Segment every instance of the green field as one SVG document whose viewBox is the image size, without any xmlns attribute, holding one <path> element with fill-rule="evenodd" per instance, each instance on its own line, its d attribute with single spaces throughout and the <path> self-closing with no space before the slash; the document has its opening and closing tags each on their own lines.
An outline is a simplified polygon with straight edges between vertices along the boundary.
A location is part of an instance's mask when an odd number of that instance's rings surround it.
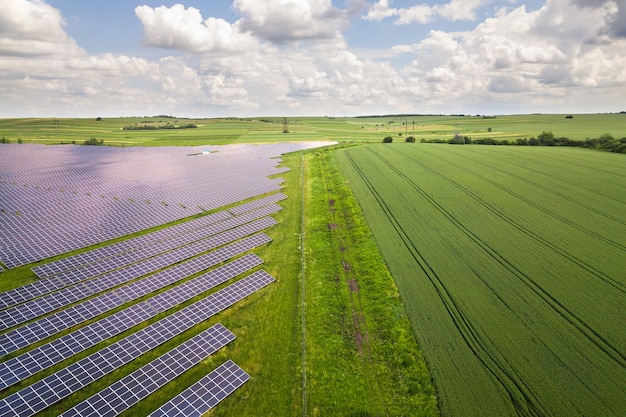
<svg viewBox="0 0 626 417">
<path fill-rule="evenodd" d="M 396 282 L 434 378 L 443 416 L 626 416 L 626 335 L 625 331 L 626 255 L 626 164 L 622 156 L 574 149 L 393 144 L 351 148 L 338 152 L 338 158 L 357 197 Z"/>
<path fill-rule="evenodd" d="M 283 161 L 292 170 L 284 175 L 284 210 L 274 217 L 281 223 L 268 231 L 274 242 L 255 252 L 266 262 L 262 266 L 278 281 L 226 311 L 41 413 L 52 416 L 74 405 L 209 326 L 221 321 L 239 339 L 122 415 L 145 415 L 230 357 L 254 377 L 210 414 L 218 416 L 438 416 L 579 415 L 608 416 L 626 414 L 626 336 L 623 331 L 626 258 L 626 166 L 623 155 L 561 147 L 461 146 L 400 143 L 407 134 L 425 140 L 449 139 L 456 133 L 501 139 L 538 136 L 544 130 L 579 141 L 609 133 L 615 138 L 626 137 L 625 114 L 590 115 L 525 115 L 488 118 L 473 116 L 397 116 L 350 118 L 288 118 L 288 133 L 284 133 L 284 118 L 220 119 L 181 119 L 165 117 L 102 119 L 0 119 L 0 135 L 13 143 L 80 144 L 92 136 L 112 146 L 199 146 L 286 141 L 334 140 L 344 147 L 285 155 Z M 29 265 L 0 273 L 0 290 L 7 290 L 36 279 Z M 2 398 L 69 364 L 68 360 L 1 392 Z M 123 130 L 124 126 L 162 126 L 196 124 L 194 129 Z M 392 145 L 378 145 L 388 134 L 395 138 Z M 83 353 L 81 358 L 130 332 Z"/>
<path fill-rule="evenodd" d="M 543 132 L 553 132 L 556 137 L 566 137 L 573 140 L 582 140 L 599 137 L 607 133 L 616 138 L 626 137 L 626 114 L 581 114 L 567 120 L 564 115 L 543 115 L 511 115 L 486 118 L 479 116 L 422 116 L 418 115 L 344 118 L 312 117 L 288 118 L 287 133 L 283 133 L 284 127 L 283 118 L 269 118 L 191 119 L 163 117 L 105 118 L 99 121 L 95 119 L 61 119 L 49 118 L 27 119 L 0 119 L 0 137 L 4 137 L 13 142 L 52 144 L 71 143 L 81 144 L 92 137 L 103 140 L 106 145 L 121 146 L 181 146 L 222 145 L 232 143 L 250 143 L 284 141 L 333 140 L 343 142 L 379 142 L 388 135 L 399 141 L 412 134 L 419 141 L 447 140 L 458 134 L 477 139 L 488 138 L 513 141 L 519 138 L 536 137 Z M 197 125 L 196 129 L 165 130 L 124 130 L 124 127 L 162 127 L 167 125 L 178 126 L 191 123 Z"/>
</svg>

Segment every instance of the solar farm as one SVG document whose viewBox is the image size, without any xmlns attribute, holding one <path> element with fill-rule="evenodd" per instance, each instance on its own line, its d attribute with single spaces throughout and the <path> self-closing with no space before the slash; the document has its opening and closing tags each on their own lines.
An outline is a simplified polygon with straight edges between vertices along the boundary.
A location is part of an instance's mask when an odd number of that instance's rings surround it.
<svg viewBox="0 0 626 417">
<path fill-rule="evenodd" d="M 127 118 L 96 121 L 69 118 L 52 127 L 46 120 L 0 120 L 11 142 L 0 145 L 0 416 L 381 416 L 624 416 L 625 395 L 624 334 L 624 155 L 562 146 L 463 146 L 433 143 L 458 131 L 515 140 L 547 129 L 574 138 L 597 137 L 607 130 L 623 137 L 623 115 L 577 115 L 573 122 L 558 115 L 505 116 L 494 119 L 453 116 L 415 116 L 416 137 L 426 142 L 380 144 L 383 135 L 402 136 L 414 128 L 399 116 L 355 118 L 305 118 L 289 121 L 289 135 L 282 134 L 283 119 L 197 119 L 198 129 L 154 133 L 122 130 Z M 87 131 L 112 146 L 77 146 Z M 157 118 L 139 118 L 133 123 L 161 123 Z"/>
<path fill-rule="evenodd" d="M 279 203 L 288 197 L 280 191 L 283 182 L 280 155 L 322 145 L 313 143 L 283 144 L 212 147 L 210 154 L 195 148 L 140 148 L 20 146 L 3 146 L 0 161 L 0 261 L 8 269 L 36 263 L 32 270 L 36 280 L 0 293 L 0 391 L 0 415 L 26 417 L 40 412 L 220 313 L 275 281 L 274 277 L 260 268 L 264 261 L 251 252 L 273 240 L 266 232 L 278 223 L 272 216 L 283 210 Z M 219 322 L 186 340 L 71 408 L 54 411 L 64 416 L 117 416 L 232 342 L 237 336 Z M 182 393 L 162 403 L 151 416 L 200 415 L 211 409 L 246 382 L 251 376 L 229 358 Z"/>
</svg>

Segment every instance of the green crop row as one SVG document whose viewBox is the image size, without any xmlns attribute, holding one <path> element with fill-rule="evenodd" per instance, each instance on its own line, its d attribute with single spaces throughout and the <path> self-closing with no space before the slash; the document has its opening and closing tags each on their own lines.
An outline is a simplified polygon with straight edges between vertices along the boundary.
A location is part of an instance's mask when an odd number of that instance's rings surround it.
<svg viewBox="0 0 626 417">
<path fill-rule="evenodd" d="M 352 148 L 338 152 L 341 164 L 359 200 L 401 294 L 435 381 L 443 416 L 522 415 L 623 415 L 625 411 L 626 365 L 626 336 L 621 328 L 626 319 L 623 303 L 626 290 L 626 222 L 622 214 L 626 208 L 623 179 L 625 172 L 622 156 L 578 150 L 465 147 L 395 144 Z"/>
</svg>

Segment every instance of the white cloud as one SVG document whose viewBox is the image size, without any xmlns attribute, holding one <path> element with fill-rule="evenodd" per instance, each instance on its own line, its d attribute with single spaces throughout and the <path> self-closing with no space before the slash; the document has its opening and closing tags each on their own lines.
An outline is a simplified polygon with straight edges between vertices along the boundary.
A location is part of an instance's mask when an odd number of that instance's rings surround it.
<svg viewBox="0 0 626 417">
<path fill-rule="evenodd" d="M 333 6 L 331 0 L 235 0 L 232 8 L 243 16 L 240 21 L 242 30 L 248 31 L 258 37 L 274 43 L 281 44 L 297 41 L 328 40 L 343 40 L 341 31 L 347 28 L 348 22 L 348 17 L 347 13 Z"/>
<path fill-rule="evenodd" d="M 524 6 L 512 10 L 500 9 L 494 17 L 487 19 L 472 31 L 455 33 L 432 30 L 429 37 L 414 45 L 399 45 L 394 49 L 400 53 L 416 53 L 416 58 L 403 73 L 410 81 L 413 93 L 435 104 L 441 104 L 455 96 L 469 107 L 473 98 L 478 102 L 506 103 L 507 108 L 514 103 L 522 103 L 529 108 L 554 110 L 554 105 L 577 106 L 574 97 L 587 97 L 595 95 L 594 90 L 613 84 L 625 94 L 624 86 L 626 62 L 623 52 L 626 42 L 621 40 L 608 41 L 601 29 L 613 20 L 610 2 L 603 2 L 603 7 L 582 10 L 566 0 L 548 0 L 541 9 L 528 12 Z"/>
<path fill-rule="evenodd" d="M 362 17 L 366 20 L 380 21 L 388 17 L 391 17 L 396 15 L 399 9 L 391 8 L 388 0 L 380 0 L 370 7 L 366 16 Z"/>
<path fill-rule="evenodd" d="M 425 4 L 418 4 L 408 8 L 394 8 L 390 6 L 389 0 L 380 0 L 369 8 L 367 15 L 363 17 L 366 20 L 373 20 L 378 21 L 390 17 L 397 16 L 395 24 L 404 25 L 414 23 L 426 24 L 438 17 L 453 21 L 464 20 L 476 20 L 476 10 L 484 6 L 492 0 L 452 0 L 448 3 L 431 5 Z"/>
<path fill-rule="evenodd" d="M 0 0 L 0 4 L 12 13 L 0 16 L 0 109 L 1 117 L 30 115 L 47 116 L 109 116 L 171 113 L 184 116 L 365 114 L 403 112 L 467 113 L 471 112 L 554 111 L 560 106 L 568 113 L 598 103 L 608 96 L 612 103 L 623 103 L 626 96 L 626 39 L 617 37 L 616 23 L 624 7 L 612 0 L 548 0 L 537 11 L 508 5 L 466 32 L 449 32 L 441 26 L 423 38 L 383 49 L 356 50 L 348 47 L 342 35 L 351 13 L 334 7 L 330 1 L 234 0 L 233 9 L 241 18 L 234 23 L 201 15 L 200 11 L 179 5 L 168 7 L 138 7 L 135 12 L 145 31 L 143 44 L 161 48 L 161 57 L 144 58 L 128 54 L 87 55 L 66 33 L 60 12 L 40 1 Z M 370 8 L 365 18 L 399 20 L 471 19 L 485 1 L 459 2 L 455 0 L 433 7 L 394 9 L 389 1 L 380 0 Z M 606 104 L 597 111 L 624 110 Z M 28 16 L 36 16 L 41 25 L 28 23 Z M 15 52 L 24 47 L 30 54 Z M 22 6 L 18 11 L 10 8 L 15 4 Z M 187 54 L 171 54 L 173 49 Z"/>
<path fill-rule="evenodd" d="M 39 0 L 0 0 L 0 49 L 0 55 L 27 56 L 36 56 L 60 54 L 82 55 L 84 53 L 65 32 L 64 27 L 65 23 L 59 11 Z"/>
<path fill-rule="evenodd" d="M 199 10 L 192 7 L 186 8 L 179 3 L 170 8 L 163 6 L 152 8 L 146 5 L 136 7 L 135 12 L 144 27 L 144 44 L 148 46 L 170 49 L 176 49 L 195 54 L 210 53 L 241 53 L 256 48 L 256 41 L 249 35 L 240 31 L 238 24 L 231 24 L 222 19 L 210 17 L 204 20 Z"/>
</svg>

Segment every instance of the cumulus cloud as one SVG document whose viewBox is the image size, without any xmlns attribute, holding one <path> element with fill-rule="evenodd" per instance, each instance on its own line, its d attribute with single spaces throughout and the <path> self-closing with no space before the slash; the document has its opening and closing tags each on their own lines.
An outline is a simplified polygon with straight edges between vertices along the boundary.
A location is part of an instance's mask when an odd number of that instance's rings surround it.
<svg viewBox="0 0 626 417">
<path fill-rule="evenodd" d="M 0 55 L 29 56 L 38 56 L 59 54 L 72 55 L 80 55 L 84 53 L 64 30 L 65 22 L 58 10 L 39 0 L 0 0 L 0 51 Z"/>
<path fill-rule="evenodd" d="M 623 0 L 572 0 L 573 4 L 583 8 L 591 8 L 596 9 L 600 8 L 606 10 L 610 17 L 607 20 L 607 25 L 603 32 L 619 38 L 626 38 L 626 2 Z"/>
<path fill-rule="evenodd" d="M 369 9 L 367 14 L 363 18 L 366 20 L 381 20 L 388 17 L 397 16 L 395 24 L 402 25 L 414 23 L 426 24 L 438 17 L 453 21 L 464 20 L 476 20 L 476 10 L 490 2 L 490 0 L 453 0 L 444 4 L 437 4 L 432 6 L 425 4 L 420 4 L 407 8 L 394 8 L 390 6 L 389 0 L 380 0 Z"/>
<path fill-rule="evenodd" d="M 144 27 L 144 44 L 148 46 L 170 49 L 174 49 L 196 54 L 209 53 L 220 53 L 245 52 L 256 47 L 256 41 L 249 35 L 241 31 L 238 24 L 231 24 L 225 20 L 211 17 L 204 20 L 199 10 L 192 7 L 186 8 L 179 3 L 169 8 L 165 6 L 153 8 L 145 5 L 136 7 L 135 12 Z"/>
<path fill-rule="evenodd" d="M 324 40 L 343 40 L 341 31 L 347 28 L 349 17 L 348 13 L 333 6 L 331 0 L 234 0 L 233 9 L 242 15 L 240 22 L 242 30 L 247 31 L 260 38 L 274 43 L 281 44 L 297 41 Z"/>
<path fill-rule="evenodd" d="M 511 10 L 503 8 L 470 31 L 454 33 L 433 30 L 426 39 L 411 45 L 399 45 L 394 49 L 399 53 L 412 53 L 417 57 L 403 72 L 414 94 L 432 103 L 442 103 L 445 97 L 455 96 L 471 105 L 471 97 L 482 102 L 503 102 L 522 101 L 527 106 L 545 106 L 549 103 L 570 104 L 562 101 L 573 94 L 593 96 L 593 89 L 623 85 L 626 75 L 624 68 L 626 59 L 620 51 L 626 44 L 623 40 L 610 42 L 598 38 L 598 33 L 612 21 L 612 2 L 588 2 L 585 10 L 567 0 L 548 0 L 539 10 L 529 11 L 523 6 Z"/>
</svg>

